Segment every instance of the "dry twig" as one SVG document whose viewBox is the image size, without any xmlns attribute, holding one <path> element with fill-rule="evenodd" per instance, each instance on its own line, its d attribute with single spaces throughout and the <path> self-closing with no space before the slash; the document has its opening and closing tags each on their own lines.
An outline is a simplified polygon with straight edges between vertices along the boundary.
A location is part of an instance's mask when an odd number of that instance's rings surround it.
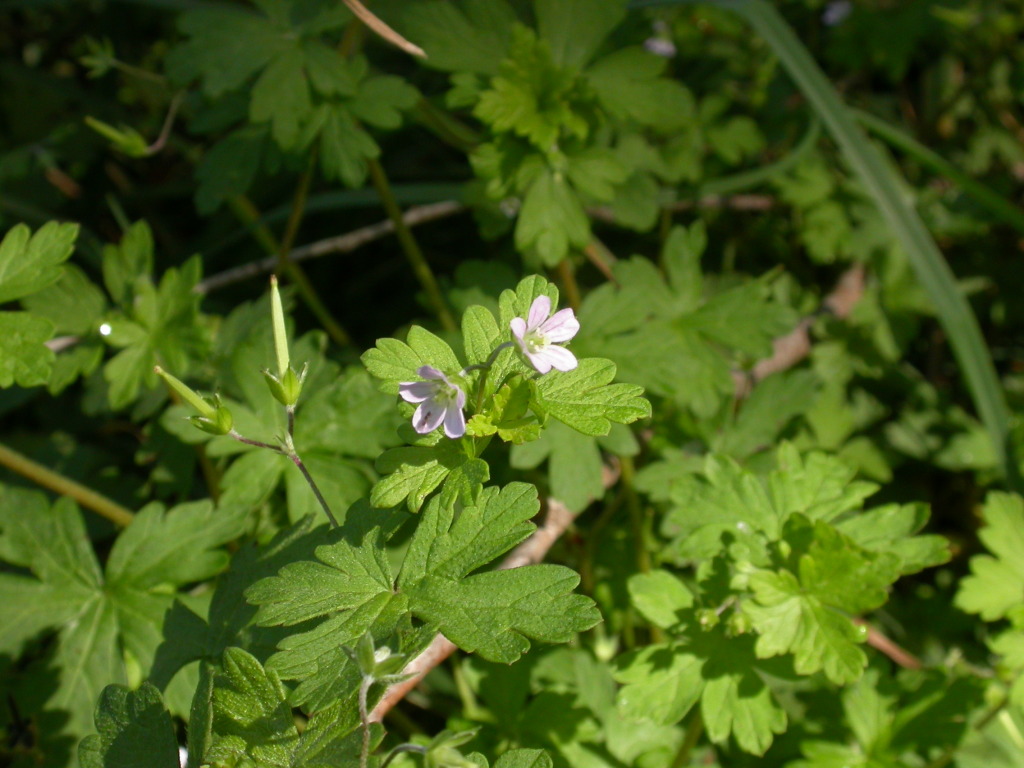
<svg viewBox="0 0 1024 768">
<path fill-rule="evenodd" d="M 344 253 L 351 252 L 364 245 L 393 233 L 395 229 L 393 222 L 388 219 L 347 233 L 295 248 L 289 252 L 288 259 L 292 261 L 300 261 L 333 253 Z M 197 284 L 195 292 L 205 294 L 243 280 L 259 276 L 273 271 L 279 262 L 275 256 L 263 259 L 215 274 Z M 403 213 L 404 222 L 410 227 L 450 216 L 463 211 L 465 206 L 455 201 L 442 201 L 437 203 L 413 207 Z"/>
<path fill-rule="evenodd" d="M 532 535 L 509 553 L 498 567 L 499 570 L 516 568 L 541 562 L 554 544 L 568 528 L 576 516 L 564 503 L 549 497 L 546 504 L 547 510 L 545 521 Z M 451 655 L 458 647 L 439 633 L 427 648 L 407 664 L 402 673 L 412 676 L 389 688 L 370 714 L 369 722 L 379 722 L 400 701 L 431 671 Z M 610 488 L 618 479 L 619 473 L 617 468 L 604 466 L 602 481 L 605 489 Z"/>
<path fill-rule="evenodd" d="M 382 38 L 408 53 L 417 57 L 426 58 L 426 54 L 423 49 L 412 43 L 395 31 L 369 10 L 358 0 L 343 0 L 344 4 L 351 10 L 354 15 L 370 29 Z"/>
<path fill-rule="evenodd" d="M 769 375 L 791 368 L 810 354 L 811 344 L 810 329 L 815 320 L 814 315 L 801 320 L 793 331 L 776 339 L 773 343 L 774 355 L 758 362 L 750 372 L 737 371 L 733 373 L 736 397 L 747 397 L 754 386 Z M 865 284 L 865 268 L 861 265 L 854 265 L 842 275 L 836 287 L 823 302 L 823 309 L 837 318 L 846 319 L 863 295 Z"/>
</svg>

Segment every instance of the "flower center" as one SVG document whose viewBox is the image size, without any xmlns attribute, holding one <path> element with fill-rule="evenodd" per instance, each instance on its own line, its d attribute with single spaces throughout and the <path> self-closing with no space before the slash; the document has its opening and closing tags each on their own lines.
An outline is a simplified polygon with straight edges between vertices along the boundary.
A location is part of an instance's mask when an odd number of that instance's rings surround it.
<svg viewBox="0 0 1024 768">
<path fill-rule="evenodd" d="M 532 330 L 523 335 L 523 342 L 529 352 L 534 353 L 548 345 L 546 338 L 536 330 Z"/>
<path fill-rule="evenodd" d="M 457 401 L 459 389 L 453 385 L 447 384 L 443 382 L 439 382 L 437 391 L 433 399 L 437 403 L 446 407 L 451 405 Z"/>
</svg>

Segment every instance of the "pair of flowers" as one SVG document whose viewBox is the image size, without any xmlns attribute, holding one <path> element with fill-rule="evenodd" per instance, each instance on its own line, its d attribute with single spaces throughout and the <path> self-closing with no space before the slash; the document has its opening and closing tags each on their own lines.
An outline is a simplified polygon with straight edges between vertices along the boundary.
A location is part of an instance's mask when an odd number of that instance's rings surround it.
<svg viewBox="0 0 1024 768">
<path fill-rule="evenodd" d="M 577 360 L 573 353 L 558 344 L 571 340 L 581 327 L 570 307 L 551 314 L 551 299 L 543 294 L 532 302 L 527 318 L 515 317 L 509 322 L 515 343 L 538 372 L 544 375 L 552 370 L 567 371 L 577 368 Z M 407 402 L 419 404 L 412 418 L 413 428 L 420 434 L 427 434 L 443 424 L 445 433 L 450 438 L 460 438 L 465 434 L 466 423 L 463 411 L 466 401 L 466 395 L 462 388 L 450 380 L 445 373 L 429 365 L 423 365 L 416 372 L 426 380 L 399 384 L 399 395 Z"/>
</svg>

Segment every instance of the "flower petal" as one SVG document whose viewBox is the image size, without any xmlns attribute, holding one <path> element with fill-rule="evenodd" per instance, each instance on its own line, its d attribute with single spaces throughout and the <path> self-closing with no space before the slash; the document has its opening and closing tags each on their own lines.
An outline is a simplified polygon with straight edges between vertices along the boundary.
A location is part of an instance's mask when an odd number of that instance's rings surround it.
<svg viewBox="0 0 1024 768">
<path fill-rule="evenodd" d="M 546 350 L 542 349 L 536 352 L 530 352 L 524 349 L 526 356 L 537 371 L 542 374 L 548 373 L 552 367 L 551 362 L 545 356 Z"/>
<path fill-rule="evenodd" d="M 444 419 L 444 431 L 447 437 L 454 439 L 460 438 L 465 434 L 466 428 L 466 423 L 462 408 L 449 407 L 446 412 Z"/>
<path fill-rule="evenodd" d="M 550 314 L 551 306 L 551 299 L 546 295 L 540 295 L 534 299 L 529 311 L 527 321 L 527 325 L 528 329 L 534 329 L 538 327 L 547 319 Z"/>
<path fill-rule="evenodd" d="M 573 353 L 566 348 L 552 345 L 544 348 L 538 351 L 537 356 L 543 357 L 547 365 L 561 371 L 569 371 L 575 369 L 578 364 L 577 360 Z"/>
<path fill-rule="evenodd" d="M 455 407 L 460 410 L 465 407 L 467 397 L 465 392 L 459 386 L 453 386 L 456 392 L 455 403 Z"/>
<path fill-rule="evenodd" d="M 544 338 L 551 342 L 566 342 L 573 338 L 580 329 L 580 325 L 571 308 L 566 308 L 557 312 L 540 326 L 539 331 Z"/>
<path fill-rule="evenodd" d="M 527 328 L 526 322 L 523 318 L 515 317 L 510 322 L 510 328 L 512 331 L 514 337 L 521 342 L 526 332 Z"/>
<path fill-rule="evenodd" d="M 417 369 L 417 373 L 425 379 L 429 379 L 447 381 L 445 374 L 441 371 L 429 365 L 424 365 Z"/>
<path fill-rule="evenodd" d="M 405 382 L 399 384 L 399 394 L 404 401 L 412 403 L 419 403 L 433 396 L 437 388 L 434 383 L 427 381 L 419 382 Z"/>
<path fill-rule="evenodd" d="M 420 404 L 414 413 L 412 423 L 416 432 L 420 434 L 426 434 L 431 432 L 439 426 L 444 418 L 446 413 L 446 408 L 433 400 L 429 399 Z"/>
</svg>

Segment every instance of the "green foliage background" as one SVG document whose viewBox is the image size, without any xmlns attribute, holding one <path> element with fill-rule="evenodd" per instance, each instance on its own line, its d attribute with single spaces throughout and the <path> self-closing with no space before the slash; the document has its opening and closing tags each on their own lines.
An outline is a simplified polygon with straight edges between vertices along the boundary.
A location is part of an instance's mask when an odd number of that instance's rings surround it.
<svg viewBox="0 0 1024 768">
<path fill-rule="evenodd" d="M 1018 0 L 725 0 L 705 3 L 608 0 L 377 0 L 368 9 L 427 55 L 418 59 L 375 34 L 339 0 L 10 0 L 0 33 L 0 663 L 0 763 L 16 766 L 175 766 L 184 746 L 190 766 L 380 766 L 391 752 L 394 766 L 707 766 L 1021 768 L 1024 763 L 1024 504 L 1021 498 L 1021 181 L 1024 164 L 1024 15 Z M 508 330 L 540 294 L 577 314 L 576 370 L 536 376 Z M 426 363 L 457 377 L 469 393 L 467 437 L 415 434 L 398 391 Z M 378 726 L 365 713 L 439 631 L 459 648 Z M 193 428 L 194 409 L 157 376 L 155 365 L 211 396 L 247 442 Z M 572 520 L 541 564 L 500 568 L 554 508 Z M 309 366 L 293 414 L 266 387 L 286 336 L 293 367 Z M 287 321 L 275 330 L 265 278 L 280 275 Z M 307 469 L 342 525 L 330 527 L 299 465 Z"/>
</svg>

